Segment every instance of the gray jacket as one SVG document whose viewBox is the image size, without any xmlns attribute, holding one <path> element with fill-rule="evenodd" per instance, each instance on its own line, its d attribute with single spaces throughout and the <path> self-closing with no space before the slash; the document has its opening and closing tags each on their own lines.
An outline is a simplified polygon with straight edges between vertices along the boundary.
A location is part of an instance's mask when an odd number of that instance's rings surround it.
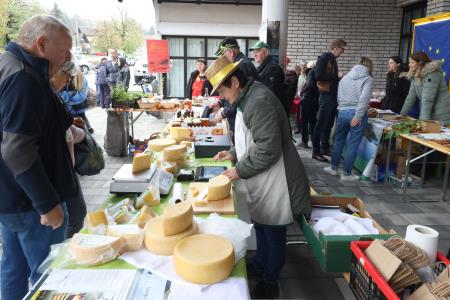
<svg viewBox="0 0 450 300">
<path fill-rule="evenodd" d="M 424 120 L 435 120 L 442 121 L 444 125 L 450 125 L 450 95 L 448 94 L 447 85 L 444 78 L 440 63 L 437 61 L 433 61 L 426 64 L 425 65 L 420 72 L 419 78 L 413 77 L 408 95 L 401 111 L 401 115 L 407 115 L 414 105 L 417 97 L 420 99 L 420 114 L 419 119 Z"/>
<path fill-rule="evenodd" d="M 247 179 L 262 173 L 270 168 L 275 164 L 283 157 L 284 167 L 293 217 L 310 212 L 310 188 L 308 179 L 305 170 L 298 153 L 291 139 L 289 122 L 283 107 L 281 103 L 278 99 L 267 87 L 260 83 L 250 80 L 240 94 L 238 100 L 232 104 L 242 111 L 244 124 L 250 131 L 255 145 L 249 152 L 245 158 L 236 163 L 235 167 L 240 178 Z M 273 193 L 280 192 L 277 186 L 272 186 Z M 230 152 L 237 159 L 236 151 L 233 147 Z"/>
<path fill-rule="evenodd" d="M 339 110 L 343 110 L 356 109 L 355 118 L 361 120 L 368 110 L 369 101 L 372 96 L 373 87 L 374 81 L 373 77 L 369 73 L 369 69 L 365 66 L 359 64 L 354 66 L 348 74 L 344 76 L 339 83 L 338 92 L 338 98 Z"/>
</svg>

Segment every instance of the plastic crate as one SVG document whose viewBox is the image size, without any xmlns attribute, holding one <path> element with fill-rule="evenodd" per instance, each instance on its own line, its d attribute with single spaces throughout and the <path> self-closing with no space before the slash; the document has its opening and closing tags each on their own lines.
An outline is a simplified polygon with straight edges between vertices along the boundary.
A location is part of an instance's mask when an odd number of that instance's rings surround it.
<svg viewBox="0 0 450 300">
<path fill-rule="evenodd" d="M 401 299 L 389 285 L 373 264 L 368 259 L 364 252 L 365 249 L 370 246 L 371 241 L 366 242 L 351 242 L 350 246 L 352 255 L 351 263 L 350 280 L 349 285 L 356 299 L 373 300 L 399 300 Z M 446 266 L 450 264 L 450 261 L 442 253 L 438 252 L 437 255 L 437 261 L 442 263 L 437 263 L 434 271 L 437 274 L 441 273 Z"/>
</svg>

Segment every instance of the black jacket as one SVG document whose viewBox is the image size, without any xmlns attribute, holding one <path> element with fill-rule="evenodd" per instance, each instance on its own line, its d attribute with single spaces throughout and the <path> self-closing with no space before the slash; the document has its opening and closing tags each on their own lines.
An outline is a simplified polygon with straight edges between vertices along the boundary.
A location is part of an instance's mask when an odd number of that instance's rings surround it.
<svg viewBox="0 0 450 300">
<path fill-rule="evenodd" d="M 339 80 L 339 76 L 338 67 L 337 63 L 336 58 L 331 52 L 325 52 L 320 55 L 316 63 L 315 71 L 316 81 L 324 81 L 331 82 L 331 88 L 330 93 L 335 96 L 337 102 L 337 95 Z"/>
<path fill-rule="evenodd" d="M 386 110 L 391 110 L 399 115 L 409 91 L 411 82 L 406 78 L 406 72 L 398 73 L 388 72 L 386 80 L 386 94 L 382 101 L 381 109 Z"/>
<path fill-rule="evenodd" d="M 287 100 L 286 91 L 285 76 L 282 68 L 276 63 L 270 54 L 257 68 L 259 79 L 259 81 L 268 87 L 277 97 L 281 102 L 286 111 L 289 112 L 290 108 Z"/>
<path fill-rule="evenodd" d="M 300 94 L 301 98 L 301 103 L 304 104 L 318 105 L 318 101 L 319 93 L 317 86 L 317 82 L 315 76 L 315 68 L 310 69 L 307 74 L 306 82 Z"/>
<path fill-rule="evenodd" d="M 191 74 L 187 84 L 185 94 L 185 98 L 192 99 L 192 86 L 196 79 L 199 74 L 199 72 L 200 71 L 196 70 L 191 73 Z M 211 84 L 208 80 L 205 80 L 203 83 L 201 96 L 202 94 L 202 97 L 205 93 L 206 89 L 208 89 L 208 93 L 210 94 L 213 88 Z"/>
</svg>

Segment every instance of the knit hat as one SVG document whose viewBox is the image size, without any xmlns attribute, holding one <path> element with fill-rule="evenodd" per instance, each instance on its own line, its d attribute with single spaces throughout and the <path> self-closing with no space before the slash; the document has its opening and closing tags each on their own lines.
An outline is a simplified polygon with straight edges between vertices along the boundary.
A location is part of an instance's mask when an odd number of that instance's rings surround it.
<svg viewBox="0 0 450 300">
<path fill-rule="evenodd" d="M 213 87 L 211 94 L 213 94 L 216 90 L 228 77 L 234 70 L 238 68 L 241 61 L 235 62 L 231 62 L 226 56 L 222 55 L 213 62 L 206 70 L 205 75 Z"/>
</svg>

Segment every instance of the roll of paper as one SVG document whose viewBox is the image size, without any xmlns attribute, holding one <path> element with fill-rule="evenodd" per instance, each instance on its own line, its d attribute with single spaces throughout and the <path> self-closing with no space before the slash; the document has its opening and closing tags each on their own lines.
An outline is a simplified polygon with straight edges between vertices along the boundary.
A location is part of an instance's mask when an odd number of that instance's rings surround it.
<svg viewBox="0 0 450 300">
<path fill-rule="evenodd" d="M 439 233 L 435 230 L 429 227 L 424 226 L 420 225 L 408 225 L 406 233 L 405 240 L 413 244 L 426 252 L 430 259 L 432 267 L 436 261 L 437 250 L 438 246 L 438 239 Z"/>
<path fill-rule="evenodd" d="M 173 195 L 170 203 L 173 204 L 175 204 L 184 201 L 184 192 L 182 184 L 182 183 L 177 182 L 179 183 L 175 183 L 173 189 Z"/>
</svg>

